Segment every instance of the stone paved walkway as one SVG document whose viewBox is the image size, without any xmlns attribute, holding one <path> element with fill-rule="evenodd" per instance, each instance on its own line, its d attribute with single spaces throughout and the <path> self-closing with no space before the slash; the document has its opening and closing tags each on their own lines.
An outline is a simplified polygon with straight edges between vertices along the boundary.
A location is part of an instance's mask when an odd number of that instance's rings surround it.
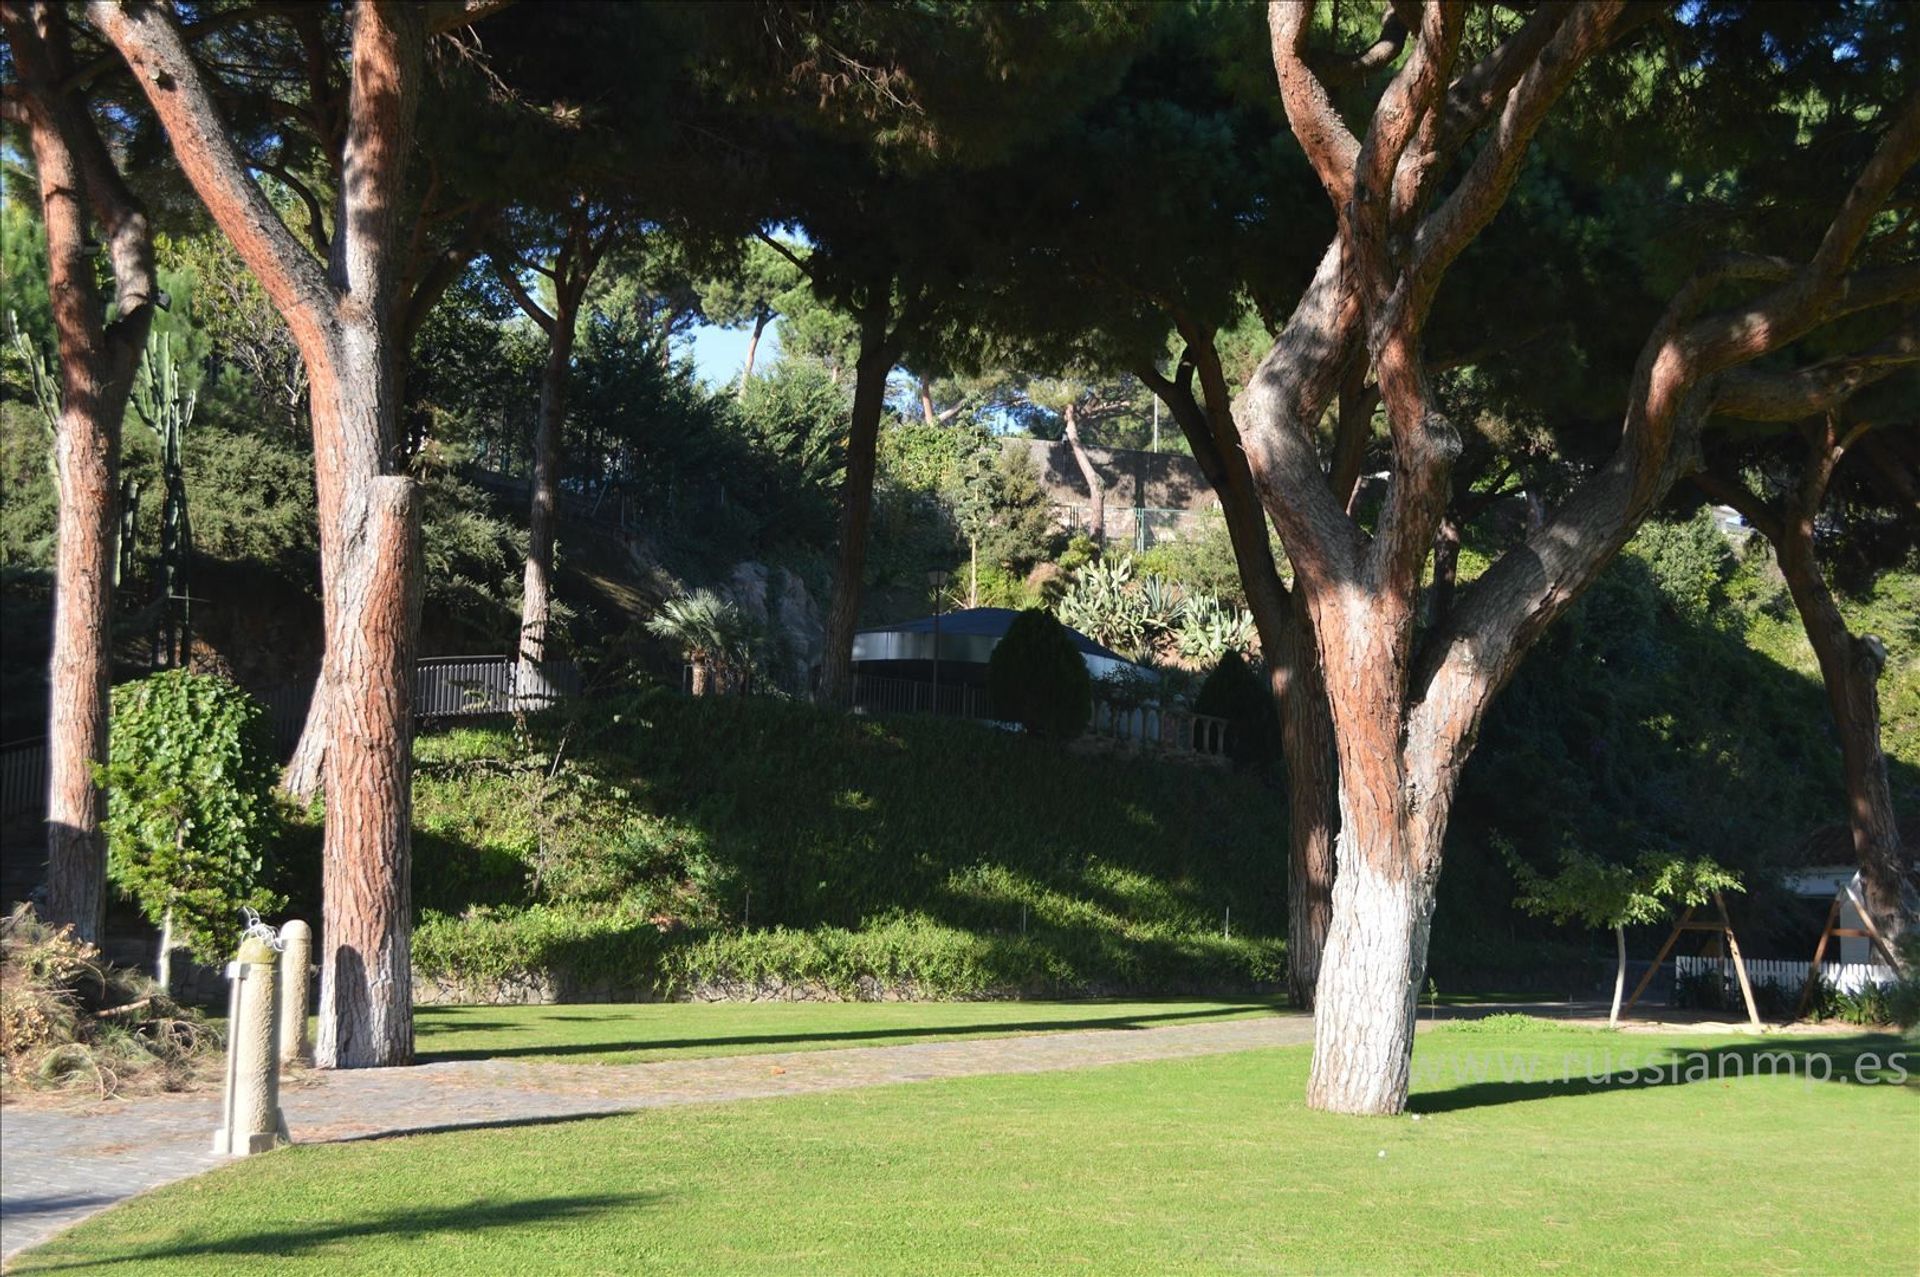
<svg viewBox="0 0 1920 1277">
<path fill-rule="evenodd" d="M 282 1091 L 282 1106 L 295 1142 L 320 1142 L 621 1112 L 661 1106 L 776 1097 L 973 1075 L 1028 1073 L 1207 1055 L 1310 1042 L 1311 1019 L 1298 1014 L 1153 1028 L 1061 1032 L 1023 1037 L 929 1042 L 898 1046 L 676 1060 L 630 1065 L 567 1065 L 517 1059 L 436 1063 L 407 1068 L 310 1074 Z M 221 1097 L 204 1094 L 140 1099 L 81 1113 L 0 1108 L 0 1259 L 4 1259 L 125 1198 L 218 1165 L 225 1159 L 208 1151 Z"/>
</svg>

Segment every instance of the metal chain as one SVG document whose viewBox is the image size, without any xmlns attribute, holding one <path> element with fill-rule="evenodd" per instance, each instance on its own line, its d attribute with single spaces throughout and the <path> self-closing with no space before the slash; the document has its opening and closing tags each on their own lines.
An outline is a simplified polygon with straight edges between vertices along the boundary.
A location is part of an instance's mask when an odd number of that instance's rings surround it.
<svg viewBox="0 0 1920 1277">
<path fill-rule="evenodd" d="M 250 907 L 244 907 L 242 911 L 245 923 L 242 940 L 255 939 L 263 940 L 275 953 L 284 951 L 285 942 L 280 936 L 277 929 L 263 921 L 257 911 Z"/>
</svg>

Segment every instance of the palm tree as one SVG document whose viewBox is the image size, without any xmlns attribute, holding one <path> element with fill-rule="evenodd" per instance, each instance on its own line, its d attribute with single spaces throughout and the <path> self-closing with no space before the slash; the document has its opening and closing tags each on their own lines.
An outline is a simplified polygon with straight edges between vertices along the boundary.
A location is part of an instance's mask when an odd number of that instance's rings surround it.
<svg viewBox="0 0 1920 1277">
<path fill-rule="evenodd" d="M 754 636 L 752 624 L 735 603 L 706 588 L 668 599 L 657 614 L 646 622 L 647 629 L 654 635 L 679 645 L 692 666 L 692 694 L 699 697 L 727 689 L 733 674 L 744 670 L 750 663 Z M 718 689 L 714 687 L 716 673 L 720 676 Z"/>
</svg>

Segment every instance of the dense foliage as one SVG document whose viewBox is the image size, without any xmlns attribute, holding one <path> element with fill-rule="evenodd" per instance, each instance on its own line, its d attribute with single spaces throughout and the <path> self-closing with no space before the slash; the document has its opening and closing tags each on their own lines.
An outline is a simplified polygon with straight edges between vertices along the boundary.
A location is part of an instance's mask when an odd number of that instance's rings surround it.
<svg viewBox="0 0 1920 1277">
<path fill-rule="evenodd" d="M 121 685 L 114 690 L 111 729 L 112 761 L 104 775 L 108 796 L 109 877 L 149 920 L 168 929 L 175 943 L 204 962 L 216 962 L 230 953 L 242 927 L 242 908 L 268 911 L 283 903 L 264 886 L 268 857 L 278 837 L 277 766 L 264 730 L 262 707 L 241 689 L 222 677 L 173 670 Z"/>
</svg>

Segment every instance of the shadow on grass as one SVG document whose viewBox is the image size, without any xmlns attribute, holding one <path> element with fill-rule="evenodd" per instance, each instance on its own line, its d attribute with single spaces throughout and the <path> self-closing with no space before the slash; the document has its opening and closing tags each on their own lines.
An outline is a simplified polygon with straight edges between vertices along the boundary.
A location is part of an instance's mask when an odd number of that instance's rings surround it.
<svg viewBox="0 0 1920 1277">
<path fill-rule="evenodd" d="M 1643 1036 L 1597 1035 L 1592 1043 L 1530 1050 L 1523 1045 L 1478 1052 L 1466 1038 L 1458 1049 L 1423 1064 L 1416 1054 L 1411 1112 L 1435 1114 L 1532 1101 L 1667 1086 L 1724 1083 L 1762 1077 L 1798 1079 L 1805 1085 L 1839 1085 L 1898 1089 L 1920 1095 L 1920 1043 L 1887 1034 L 1840 1037 L 1790 1037 L 1703 1049 L 1648 1042 Z M 1450 1079 L 1456 1084 L 1447 1089 L 1421 1090 L 1417 1088 Z"/>
<path fill-rule="evenodd" d="M 222 1256 L 270 1259 L 303 1254 L 337 1243 L 360 1243 L 379 1237 L 415 1242 L 437 1233 L 470 1234 L 549 1224 L 580 1223 L 593 1216 L 657 1202 L 659 1194 L 590 1194 L 516 1200 L 478 1199 L 455 1206 L 404 1209 L 305 1226 L 268 1227 L 216 1236 L 187 1229 L 176 1240 L 91 1254 L 67 1263 L 31 1265 L 31 1252 L 27 1258 L 32 1271 L 96 1270 L 116 1266 L 138 1266 L 160 1261 Z"/>
<path fill-rule="evenodd" d="M 845 1042 L 851 1044 L 879 1039 L 951 1038 L 1094 1029 L 1142 1029 L 1169 1022 L 1218 1019 L 1245 1012 L 1282 1010 L 1278 1003 L 1250 1002 L 1198 1010 L 1174 1011 L 1061 1020 L 1015 1020 L 956 1025 L 942 1025 L 799 1033 L 574 1042 L 445 1050 L 421 1050 L 418 1063 L 537 1056 L 557 1056 L 708 1047 L 763 1046 L 772 1048 L 815 1042 Z"/>
</svg>

